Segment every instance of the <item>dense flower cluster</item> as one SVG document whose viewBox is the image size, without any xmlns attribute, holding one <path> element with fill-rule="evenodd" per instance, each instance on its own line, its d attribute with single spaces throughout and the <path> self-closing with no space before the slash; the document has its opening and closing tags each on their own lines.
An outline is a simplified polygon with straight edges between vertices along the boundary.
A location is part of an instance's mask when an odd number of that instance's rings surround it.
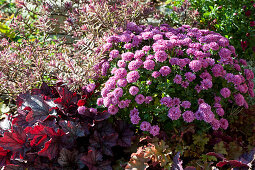
<svg viewBox="0 0 255 170">
<path fill-rule="evenodd" d="M 133 124 L 139 124 L 141 120 L 140 130 L 149 132 L 153 135 L 159 134 L 159 126 L 150 123 L 160 122 L 159 118 L 162 114 L 167 116 L 172 120 L 177 120 L 182 118 L 185 122 L 191 122 L 195 120 L 204 121 L 211 124 L 212 128 L 216 130 L 220 128 L 226 129 L 228 126 L 228 121 L 223 118 L 225 110 L 222 108 L 230 102 L 234 102 L 239 106 L 249 107 L 245 99 L 249 95 L 254 98 L 253 83 L 254 73 L 248 69 L 244 69 L 246 61 L 242 59 L 237 59 L 234 47 L 230 45 L 228 39 L 215 32 L 206 30 L 201 30 L 185 25 L 176 29 L 164 24 L 159 27 L 147 26 L 143 25 L 139 26 L 133 23 L 129 23 L 125 32 L 121 35 L 116 35 L 109 37 L 107 43 L 110 47 L 105 52 L 110 54 L 109 60 L 104 62 L 111 65 L 111 74 L 101 92 L 102 98 L 97 100 L 103 101 L 103 105 L 108 108 L 109 113 L 116 115 L 119 109 L 124 109 L 121 115 L 128 109 L 130 119 Z M 163 107 L 167 108 L 168 112 L 154 111 L 156 107 Z M 149 116 L 153 121 L 148 118 Z"/>
</svg>

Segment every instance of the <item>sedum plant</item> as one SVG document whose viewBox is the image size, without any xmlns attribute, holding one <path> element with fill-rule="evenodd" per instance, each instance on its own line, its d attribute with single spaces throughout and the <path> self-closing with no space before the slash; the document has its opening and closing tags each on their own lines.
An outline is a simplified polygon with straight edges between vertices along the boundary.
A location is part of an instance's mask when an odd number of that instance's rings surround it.
<svg viewBox="0 0 255 170">
<path fill-rule="evenodd" d="M 246 100 L 248 96 L 254 97 L 253 84 L 254 73 L 249 69 L 245 69 L 246 61 L 237 57 L 234 47 L 229 44 L 229 40 L 219 34 L 212 31 L 193 28 L 187 25 L 177 28 L 172 28 L 165 24 L 159 27 L 139 25 L 133 23 L 129 23 L 126 30 L 123 34 L 111 36 L 107 39 L 107 43 L 103 47 L 103 51 L 109 56 L 97 68 L 102 76 L 106 76 L 106 81 L 101 91 L 101 98 L 98 99 L 97 104 L 108 108 L 108 113 L 124 119 L 130 119 L 131 123 L 140 127 L 141 131 L 146 131 L 154 136 L 158 135 L 161 127 L 166 131 L 179 126 L 184 122 L 189 123 L 193 121 L 198 124 L 205 122 L 211 125 L 214 130 L 223 129 L 227 129 L 228 125 L 228 120 L 224 118 L 230 115 L 228 106 L 234 104 L 235 106 L 249 108 Z"/>
</svg>

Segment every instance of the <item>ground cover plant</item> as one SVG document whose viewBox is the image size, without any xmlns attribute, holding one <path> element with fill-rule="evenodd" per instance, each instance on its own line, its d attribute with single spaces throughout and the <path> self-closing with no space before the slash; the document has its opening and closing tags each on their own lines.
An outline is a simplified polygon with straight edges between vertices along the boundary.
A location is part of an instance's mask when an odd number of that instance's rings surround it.
<svg viewBox="0 0 255 170">
<path fill-rule="evenodd" d="M 71 1 L 16 1 L 0 0 L 0 30 L 1 34 L 0 48 L 0 166 L 4 169 L 85 169 L 95 170 L 126 169 L 172 169 L 198 169 L 255 169 L 255 133 L 254 80 L 254 70 L 250 56 L 250 42 L 246 48 L 244 42 L 240 46 L 239 41 L 243 41 L 243 33 L 239 34 L 241 29 L 233 31 L 236 25 L 253 37 L 253 26 L 246 27 L 253 15 L 253 2 L 245 2 L 245 8 L 235 3 L 230 6 L 225 6 L 226 0 L 212 2 L 187 0 L 165 1 L 166 7 L 172 10 L 171 18 L 159 14 L 154 5 L 161 5 L 153 1 L 118 0 L 104 1 L 93 0 Z M 227 25 L 233 19 L 235 26 Z M 171 23 L 158 25 L 162 21 Z M 154 25 L 147 24 L 155 19 Z M 211 22 L 214 16 L 218 22 Z M 236 10 L 239 15 L 231 15 Z"/>
</svg>

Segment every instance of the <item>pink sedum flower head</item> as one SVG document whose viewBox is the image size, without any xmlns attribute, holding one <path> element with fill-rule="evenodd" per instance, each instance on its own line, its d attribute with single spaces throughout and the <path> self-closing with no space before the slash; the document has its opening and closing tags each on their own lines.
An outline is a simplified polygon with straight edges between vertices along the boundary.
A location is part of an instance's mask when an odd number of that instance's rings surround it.
<svg viewBox="0 0 255 170">
<path fill-rule="evenodd" d="M 160 135 L 159 134 L 160 129 L 158 125 L 153 125 L 155 126 L 151 126 L 150 133 L 151 134 L 154 136 Z"/>
<path fill-rule="evenodd" d="M 140 126 L 140 129 L 143 131 L 150 131 L 151 129 L 151 124 L 149 122 L 145 121 L 143 121 Z"/>
</svg>

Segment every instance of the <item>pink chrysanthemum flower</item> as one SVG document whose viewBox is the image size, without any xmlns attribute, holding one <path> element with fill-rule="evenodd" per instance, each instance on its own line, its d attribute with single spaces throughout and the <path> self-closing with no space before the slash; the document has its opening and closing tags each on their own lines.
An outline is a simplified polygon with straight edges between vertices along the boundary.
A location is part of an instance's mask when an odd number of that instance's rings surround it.
<svg viewBox="0 0 255 170">
<path fill-rule="evenodd" d="M 158 125 L 153 125 L 155 126 L 151 126 L 150 133 L 151 134 L 154 136 L 157 136 L 159 133 L 160 129 Z"/>
<path fill-rule="evenodd" d="M 129 90 L 129 93 L 134 96 L 139 92 L 139 88 L 135 86 L 131 86 Z"/>
<path fill-rule="evenodd" d="M 150 131 L 151 127 L 151 124 L 149 122 L 145 121 L 143 121 L 140 126 L 140 129 L 143 131 Z"/>
<path fill-rule="evenodd" d="M 169 109 L 168 113 L 168 117 L 172 120 L 178 120 L 179 119 L 181 115 L 181 111 L 179 107 L 173 107 Z"/>
<path fill-rule="evenodd" d="M 144 61 L 143 65 L 144 63 L 144 68 L 148 70 L 153 70 L 155 66 L 155 62 L 152 60 L 148 60 Z"/>
<path fill-rule="evenodd" d="M 135 100 L 137 104 L 141 104 L 145 101 L 145 97 L 141 94 L 138 94 L 135 98 Z"/>
<path fill-rule="evenodd" d="M 140 77 L 139 73 L 137 72 L 139 71 L 132 71 L 127 74 L 127 79 L 128 83 L 133 83 L 137 81 Z"/>
<path fill-rule="evenodd" d="M 202 66 L 202 62 L 199 60 L 194 60 L 190 62 L 189 65 L 190 69 L 194 72 L 197 72 L 201 70 Z"/>
<path fill-rule="evenodd" d="M 159 72 L 160 72 L 162 76 L 166 76 L 170 74 L 171 72 L 171 71 L 170 67 L 166 66 L 164 66 L 160 68 Z"/>
<path fill-rule="evenodd" d="M 194 113 L 191 111 L 185 111 L 182 115 L 182 116 L 184 120 L 184 121 L 189 123 L 193 121 L 195 118 Z"/>
<path fill-rule="evenodd" d="M 220 92 L 223 97 L 226 98 L 230 97 L 231 93 L 231 91 L 227 88 L 222 88 Z"/>
<path fill-rule="evenodd" d="M 154 58 L 155 56 L 156 61 L 160 62 L 164 62 L 168 57 L 167 53 L 164 51 L 158 51 L 156 52 Z"/>
<path fill-rule="evenodd" d="M 118 107 L 117 107 L 113 105 L 112 105 L 108 107 L 108 111 L 111 115 L 115 115 L 118 111 Z"/>
</svg>

